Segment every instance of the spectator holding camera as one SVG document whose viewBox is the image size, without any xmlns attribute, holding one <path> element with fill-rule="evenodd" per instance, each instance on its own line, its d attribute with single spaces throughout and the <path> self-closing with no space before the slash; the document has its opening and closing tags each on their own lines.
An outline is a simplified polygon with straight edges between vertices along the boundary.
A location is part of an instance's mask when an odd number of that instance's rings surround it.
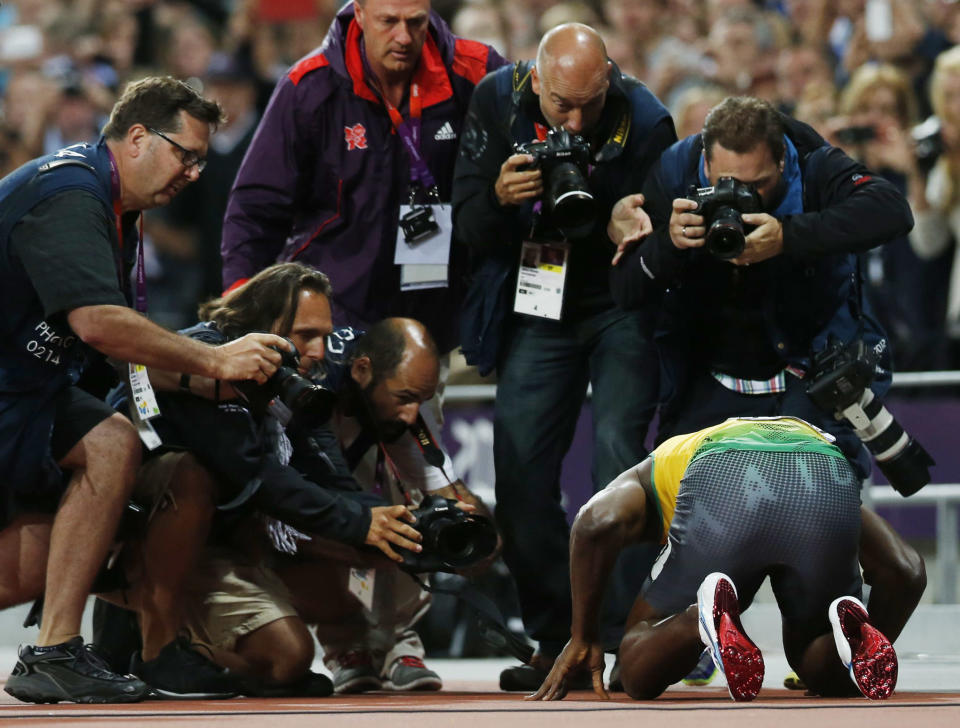
<svg viewBox="0 0 960 728">
<path fill-rule="evenodd" d="M 642 444 L 655 407 L 658 364 L 647 333 L 651 319 L 644 312 L 623 312 L 614 306 L 607 278 L 614 250 L 604 231 L 612 206 L 625 190 L 638 190 L 659 155 L 676 137 L 668 111 L 639 81 L 623 75 L 609 59 L 598 33 L 586 25 L 566 24 L 549 31 L 540 42 L 536 62 L 524 61 L 485 77 L 472 99 L 455 174 L 453 202 L 455 236 L 473 248 L 477 262 L 463 318 L 463 349 L 469 363 L 477 364 L 481 372 L 499 370 L 494 425 L 497 513 L 504 541 L 504 557 L 516 581 L 526 630 L 540 645 L 531 667 L 510 668 L 500 675 L 503 689 L 527 690 L 536 688 L 569 636 L 570 606 L 567 551 L 569 531 L 560 498 L 559 478 L 562 459 L 569 447 L 588 385 L 592 385 L 594 428 L 593 483 L 598 489 L 646 453 Z M 607 620 L 613 644 L 634 593 L 624 580 Z"/>
<path fill-rule="evenodd" d="M 911 189 L 911 200 L 916 218 L 916 226 L 910 235 L 910 242 L 917 255 L 926 260 L 936 259 L 949 249 L 952 241 L 960 239 L 960 46 L 956 46 L 937 56 L 930 84 L 930 99 L 934 112 L 933 129 L 928 132 L 925 139 L 926 153 L 924 169 L 929 171 Z M 952 340 L 960 339 L 960 257 L 954 251 L 947 294 L 945 333 Z"/>
<path fill-rule="evenodd" d="M 856 70 L 840 96 L 839 115 L 827 122 L 827 140 L 887 180 L 912 201 L 917 197 L 913 189 L 923 187 L 922 168 L 910 131 L 916 119 L 915 102 L 909 76 L 892 64 L 864 65 Z M 934 369 L 942 340 L 940 323 L 942 314 L 944 278 L 936 263 L 919 258 L 911 247 L 908 236 L 902 235 L 882 246 L 866 251 L 863 256 L 864 290 L 880 322 L 890 336 L 894 359 L 898 369 Z"/>
<path fill-rule="evenodd" d="M 144 317 L 146 291 L 141 278 L 135 290 L 139 312 L 128 307 L 135 297 L 125 282 L 138 247 L 137 221 L 140 211 L 165 204 L 201 173 L 211 131 L 221 121 L 221 109 L 176 79 L 151 77 L 130 85 L 116 105 L 96 145 L 78 144 L 29 162 L 0 181 L 3 313 L 0 352 L 0 470 L 3 474 L 2 550 L 4 560 L 1 605 L 5 607 L 45 595 L 45 605 L 37 645 L 21 647 L 18 664 L 5 689 L 23 701 L 136 701 L 148 691 L 140 680 L 106 671 L 79 636 L 81 614 L 92 583 L 104 560 L 139 465 L 140 447 L 135 426 L 80 386 L 99 387 L 102 376 L 95 365 L 106 357 L 221 379 L 256 379 L 263 382 L 275 371 L 287 342 L 270 334 L 251 334 L 221 347 L 211 347 L 164 330 Z M 131 366 L 131 385 L 138 386 L 137 371 Z"/>
</svg>

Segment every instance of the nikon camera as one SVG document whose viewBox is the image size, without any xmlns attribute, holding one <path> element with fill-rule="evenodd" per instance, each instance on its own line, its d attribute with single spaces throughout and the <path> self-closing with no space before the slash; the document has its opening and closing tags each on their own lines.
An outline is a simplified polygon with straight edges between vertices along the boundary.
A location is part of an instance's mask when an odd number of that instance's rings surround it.
<svg viewBox="0 0 960 728">
<path fill-rule="evenodd" d="M 550 214 L 550 221 L 569 238 L 581 236 L 591 229 L 596 218 L 597 207 L 595 199 L 589 188 L 587 180 L 591 155 L 589 145 L 581 136 L 572 134 L 559 126 L 548 131 L 545 141 L 516 145 L 516 153 L 533 155 L 534 161 L 530 167 L 541 169 L 544 189 L 543 201 Z"/>
<path fill-rule="evenodd" d="M 423 550 L 418 553 L 397 547 L 403 558 L 400 568 L 412 573 L 441 571 L 450 572 L 473 565 L 490 555 L 496 549 L 497 533 L 491 521 L 484 516 L 465 512 L 456 506 L 457 501 L 437 495 L 428 495 L 413 513 L 417 520 L 411 525 L 424 536 L 422 542 Z"/>
<path fill-rule="evenodd" d="M 708 252 L 720 259 L 727 260 L 735 258 L 743 252 L 745 245 L 745 235 L 752 231 L 755 226 L 744 225 L 741 213 L 757 213 L 762 211 L 762 202 L 754 187 L 731 177 L 721 177 L 716 186 L 698 188 L 694 185 L 690 186 L 687 197 L 697 203 L 697 208 L 691 212 L 703 217 L 706 229 L 705 247 Z"/>
<path fill-rule="evenodd" d="M 876 353 L 861 340 L 857 339 L 847 345 L 833 340 L 828 347 L 814 357 L 813 377 L 807 388 L 807 393 L 818 407 L 834 414 L 837 419 L 846 419 L 874 457 L 878 466 L 893 487 L 904 496 L 912 495 L 930 481 L 929 468 L 936 463 L 922 445 L 907 433 L 869 388 L 875 374 L 877 362 Z"/>
</svg>

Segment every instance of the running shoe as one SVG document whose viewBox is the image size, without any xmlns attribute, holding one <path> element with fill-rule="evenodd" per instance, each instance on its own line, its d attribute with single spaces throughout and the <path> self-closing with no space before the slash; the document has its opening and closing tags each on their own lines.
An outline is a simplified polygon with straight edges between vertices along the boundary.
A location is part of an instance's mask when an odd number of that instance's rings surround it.
<svg viewBox="0 0 960 728">
<path fill-rule="evenodd" d="M 898 662 L 896 652 L 888 639 L 870 623 L 867 611 L 862 602 L 855 598 L 847 596 L 838 598 L 830 605 L 828 614 L 839 656 L 854 682 L 865 697 L 872 700 L 886 699 L 894 692 L 898 674 Z"/>
<path fill-rule="evenodd" d="M 756 697 L 762 685 L 764 674 L 764 661 L 759 648 L 746 634 L 740 621 L 740 610 L 735 586 L 728 576 L 715 571 L 705 578 L 698 591 L 699 633 L 704 644 L 710 649 L 715 666 L 725 675 L 731 697 L 736 701 L 750 701 Z"/>
</svg>

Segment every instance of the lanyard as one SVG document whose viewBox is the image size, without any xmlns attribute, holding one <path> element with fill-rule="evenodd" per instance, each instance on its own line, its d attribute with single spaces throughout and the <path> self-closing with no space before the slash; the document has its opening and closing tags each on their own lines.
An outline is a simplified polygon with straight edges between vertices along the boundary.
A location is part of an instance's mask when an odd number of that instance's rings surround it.
<svg viewBox="0 0 960 728">
<path fill-rule="evenodd" d="M 411 86 L 410 101 L 410 118 L 405 121 L 397 108 L 388 100 L 384 96 L 383 101 L 395 129 L 406 147 L 410 160 L 410 176 L 413 183 L 419 182 L 426 190 L 436 189 L 436 183 L 420 151 L 420 142 L 422 107 L 418 84 L 414 82 Z"/>
<path fill-rule="evenodd" d="M 124 287 L 123 278 L 123 251 L 124 239 L 122 221 L 121 191 L 119 174 L 115 159 L 108 146 L 107 149 L 110 167 L 112 204 L 120 251 L 120 263 L 118 267 L 118 278 L 122 291 Z M 147 311 L 146 281 L 144 259 L 143 226 L 143 217 L 142 212 L 139 217 L 136 280 L 135 310 L 144 315 Z"/>
</svg>

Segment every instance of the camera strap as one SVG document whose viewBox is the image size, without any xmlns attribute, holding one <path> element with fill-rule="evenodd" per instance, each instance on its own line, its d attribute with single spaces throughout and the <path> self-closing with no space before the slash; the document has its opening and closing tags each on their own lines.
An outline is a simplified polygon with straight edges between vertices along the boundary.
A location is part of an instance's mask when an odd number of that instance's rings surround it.
<svg viewBox="0 0 960 728">
<path fill-rule="evenodd" d="M 412 83 L 410 89 L 410 98 L 409 102 L 410 112 L 408 119 L 404 119 L 401 113 L 390 101 L 383 97 L 383 102 L 396 132 L 407 150 L 410 164 L 410 178 L 413 185 L 419 184 L 432 195 L 439 195 L 436 182 L 420 150 L 422 119 L 422 102 L 418 83 Z"/>
<path fill-rule="evenodd" d="M 146 281 L 144 256 L 143 217 L 142 211 L 139 216 L 137 258 L 136 269 L 135 308 L 138 313 L 146 314 L 147 310 Z M 122 222 L 123 213 L 122 208 L 122 194 L 117 163 L 110 149 L 105 145 L 108 157 L 110 170 L 112 205 L 115 218 L 115 223 L 122 260 L 123 241 L 124 241 Z M 123 290 L 123 275 L 122 266 L 118 273 Z"/>
<path fill-rule="evenodd" d="M 463 602 L 473 610 L 479 619 L 484 638 L 490 643 L 504 650 L 527 665 L 535 652 L 527 641 L 510 630 L 499 608 L 493 600 L 462 576 L 457 574 L 445 574 L 444 581 L 450 582 L 450 586 L 442 586 L 432 585 L 410 572 L 410 577 L 424 590 L 433 594 L 444 594 L 452 596 Z"/>
</svg>

